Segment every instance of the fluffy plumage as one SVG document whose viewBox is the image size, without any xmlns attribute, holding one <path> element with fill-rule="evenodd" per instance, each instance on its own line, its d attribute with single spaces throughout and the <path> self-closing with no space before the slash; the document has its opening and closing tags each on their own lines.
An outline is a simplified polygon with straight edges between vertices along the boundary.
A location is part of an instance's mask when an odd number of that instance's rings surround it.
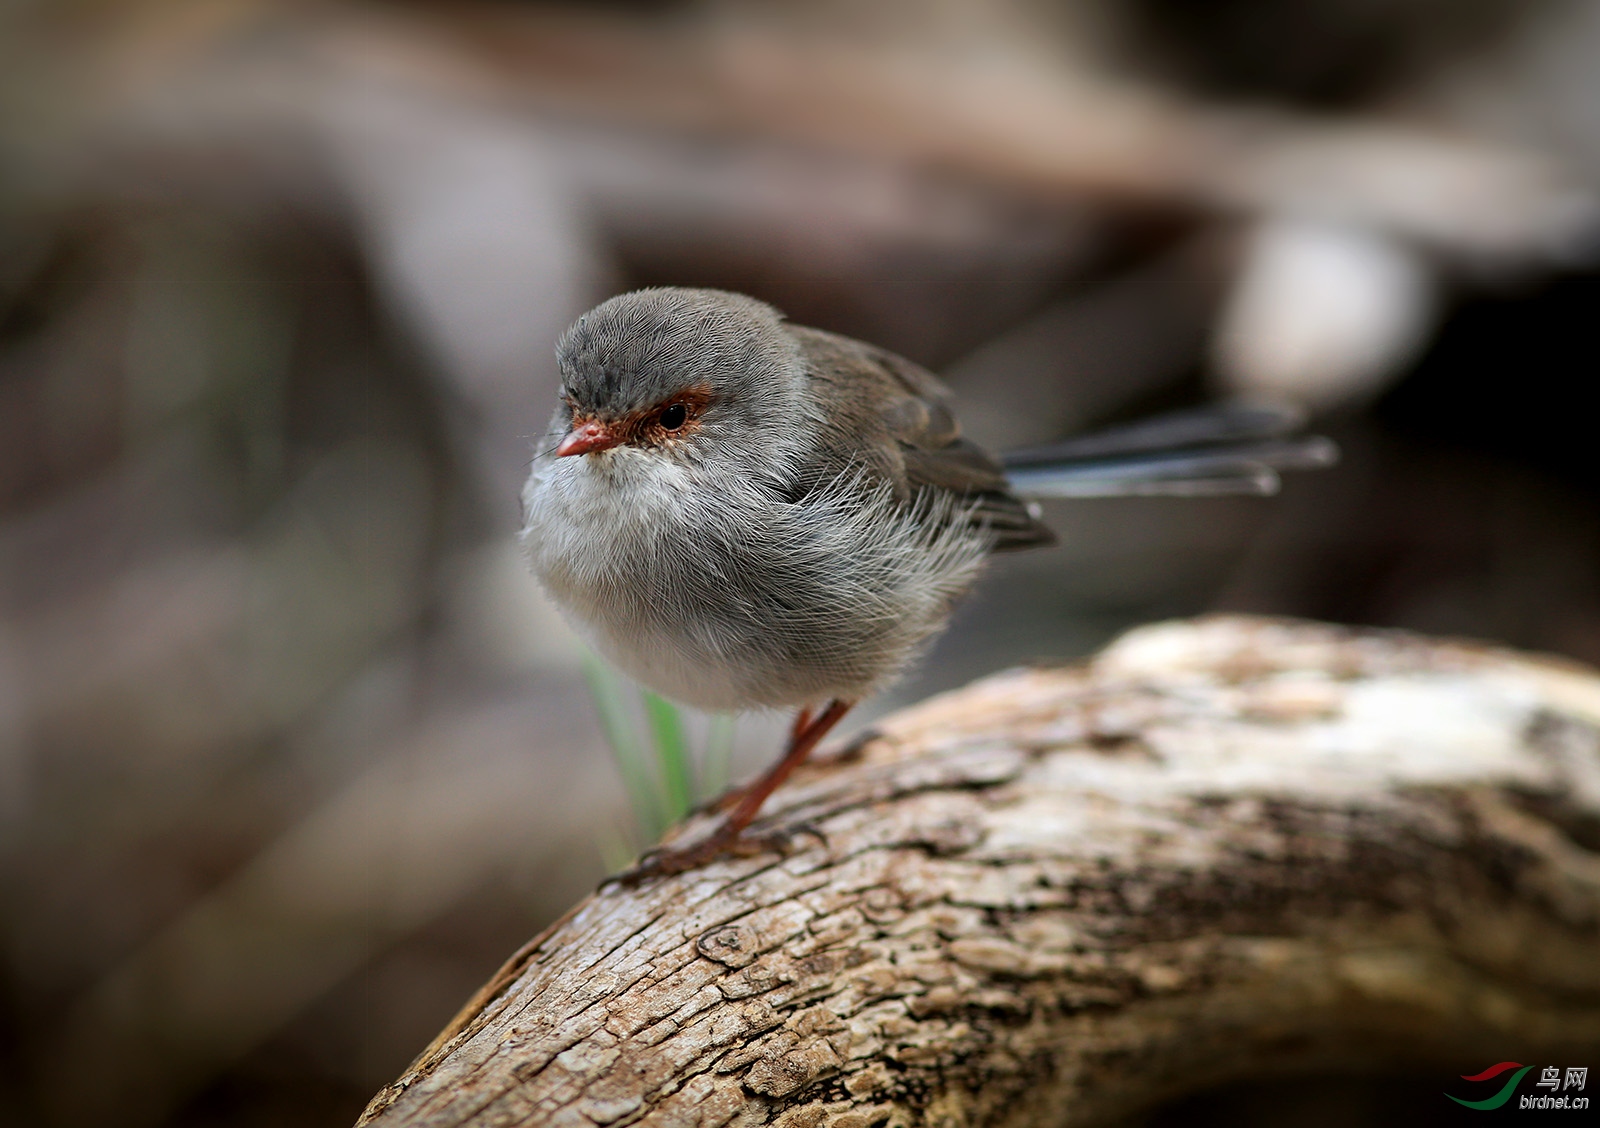
<svg viewBox="0 0 1600 1128">
<path fill-rule="evenodd" d="M 620 668 L 671 698 L 706 709 L 733 710 L 858 699 L 890 681 L 944 625 L 954 601 L 972 585 L 990 549 L 1045 542 L 1050 536 L 1008 488 L 999 464 L 961 438 L 938 380 L 903 359 L 848 338 L 787 324 L 773 308 L 739 295 L 707 290 L 653 289 L 615 297 L 579 319 L 558 345 L 564 396 L 524 491 L 524 544 L 534 571 L 571 620 Z M 631 439 L 580 457 L 557 457 L 554 449 L 576 422 L 591 420 Z M 661 409 L 690 394 L 700 395 L 697 415 L 676 431 L 659 427 Z"/>
</svg>

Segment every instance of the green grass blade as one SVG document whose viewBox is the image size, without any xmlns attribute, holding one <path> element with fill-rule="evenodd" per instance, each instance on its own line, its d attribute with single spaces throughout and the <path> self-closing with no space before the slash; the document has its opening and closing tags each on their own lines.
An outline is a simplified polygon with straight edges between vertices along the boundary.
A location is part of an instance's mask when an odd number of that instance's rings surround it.
<svg viewBox="0 0 1600 1128">
<path fill-rule="evenodd" d="M 731 758 L 735 729 L 735 718 L 733 714 L 719 713 L 711 716 L 708 727 L 701 774 L 704 788 L 703 800 L 713 797 L 724 791 L 728 786 L 731 767 Z"/>
<path fill-rule="evenodd" d="M 667 820 L 669 824 L 683 818 L 694 807 L 695 791 L 687 741 L 678 709 L 668 701 L 649 691 L 644 691 L 642 695 L 653 740 L 662 783 L 667 803 Z"/>
<path fill-rule="evenodd" d="M 632 716 L 624 702 L 619 679 L 602 661 L 587 653 L 583 660 L 583 669 L 608 743 L 611 749 L 645 841 L 654 842 L 671 821 L 670 805 L 648 761 Z"/>
</svg>

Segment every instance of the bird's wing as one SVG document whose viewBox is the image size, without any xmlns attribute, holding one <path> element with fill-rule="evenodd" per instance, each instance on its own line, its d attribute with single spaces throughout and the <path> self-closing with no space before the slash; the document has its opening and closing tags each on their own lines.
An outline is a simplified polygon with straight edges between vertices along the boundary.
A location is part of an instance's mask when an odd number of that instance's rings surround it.
<svg viewBox="0 0 1600 1128">
<path fill-rule="evenodd" d="M 824 331 L 792 327 L 833 419 L 841 420 L 850 434 L 891 445 L 906 489 L 913 495 L 935 489 L 963 500 L 970 520 L 987 528 L 995 538 L 996 552 L 1052 543 L 1055 537 L 1036 517 L 1034 508 L 1013 493 L 1002 465 L 984 450 L 961 437 L 959 426 L 948 405 L 949 391 L 935 376 L 904 358 L 883 349 Z"/>
</svg>

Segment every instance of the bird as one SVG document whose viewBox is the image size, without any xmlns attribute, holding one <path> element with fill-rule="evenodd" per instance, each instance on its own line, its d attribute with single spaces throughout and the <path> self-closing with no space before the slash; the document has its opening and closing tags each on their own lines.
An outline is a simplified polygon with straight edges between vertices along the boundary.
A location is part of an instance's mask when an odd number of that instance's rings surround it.
<svg viewBox="0 0 1600 1128">
<path fill-rule="evenodd" d="M 1270 493 L 1280 469 L 1329 465 L 1337 451 L 1327 439 L 1287 437 L 1301 421 L 1283 408 L 1236 404 L 1178 413 L 996 458 L 962 436 L 947 388 L 928 370 L 888 350 L 835 333 L 791 323 L 776 308 L 746 295 L 713 289 L 654 287 L 614 296 L 578 318 L 558 341 L 559 399 L 524 486 L 522 545 L 531 570 L 564 616 L 613 665 L 666 698 L 707 711 L 794 710 L 794 720 L 782 754 L 756 780 L 724 797 L 722 823 L 698 842 L 645 855 L 629 878 L 684 872 L 725 854 L 767 849 L 768 840 L 745 836 L 763 803 L 855 705 L 901 676 L 941 631 L 991 555 L 1052 544 L 1036 498 L 1156 494 Z"/>
</svg>

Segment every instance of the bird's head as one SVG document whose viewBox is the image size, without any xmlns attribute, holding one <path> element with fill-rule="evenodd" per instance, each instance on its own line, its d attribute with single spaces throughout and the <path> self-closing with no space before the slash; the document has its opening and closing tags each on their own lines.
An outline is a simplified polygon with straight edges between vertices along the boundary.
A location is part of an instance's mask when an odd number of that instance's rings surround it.
<svg viewBox="0 0 1600 1128">
<path fill-rule="evenodd" d="M 757 453 L 790 425 L 801 401 L 801 366 L 796 345 L 774 308 L 739 294 L 704 289 L 656 288 L 619 295 L 583 315 L 563 334 L 556 351 L 563 385 L 551 432 L 556 458 L 635 450 L 645 456 L 706 461 L 722 453 Z"/>
</svg>

